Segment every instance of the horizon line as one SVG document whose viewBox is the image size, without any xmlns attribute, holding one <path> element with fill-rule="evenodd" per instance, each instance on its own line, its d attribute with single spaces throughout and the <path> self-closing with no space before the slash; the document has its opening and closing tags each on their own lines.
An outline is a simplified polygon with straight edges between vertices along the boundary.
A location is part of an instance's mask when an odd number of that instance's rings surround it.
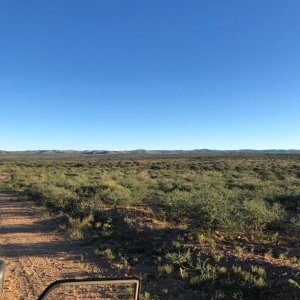
<svg viewBox="0 0 300 300">
<path fill-rule="evenodd" d="M 120 150 L 114 149 L 87 149 L 83 150 L 75 149 L 53 149 L 49 148 L 51 149 L 30 149 L 14 150 L 10 150 L 0 149 L 1 152 L 26 152 L 47 151 L 48 151 L 71 152 L 69 151 L 78 152 L 82 152 L 101 151 L 116 152 L 149 151 L 300 151 L 300 149 L 294 148 L 264 148 L 260 149 L 254 148 L 247 148 L 225 149 L 205 148 L 183 149 L 146 149 L 142 148 L 130 149 L 124 149 Z"/>
</svg>

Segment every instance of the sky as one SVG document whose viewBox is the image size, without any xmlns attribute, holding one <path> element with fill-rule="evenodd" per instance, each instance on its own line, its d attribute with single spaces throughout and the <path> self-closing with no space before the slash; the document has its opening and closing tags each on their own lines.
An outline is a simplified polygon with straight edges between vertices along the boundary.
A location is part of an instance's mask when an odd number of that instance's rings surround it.
<svg viewBox="0 0 300 300">
<path fill-rule="evenodd" d="M 0 150 L 60 149 L 89 150 L 96 149 L 118 150 L 143 149 L 300 149 L 300 0 L 295 0 L 234 0 L 183 0 L 111 0 L 107 1 L 93 0 L 0 0 Z"/>
</svg>

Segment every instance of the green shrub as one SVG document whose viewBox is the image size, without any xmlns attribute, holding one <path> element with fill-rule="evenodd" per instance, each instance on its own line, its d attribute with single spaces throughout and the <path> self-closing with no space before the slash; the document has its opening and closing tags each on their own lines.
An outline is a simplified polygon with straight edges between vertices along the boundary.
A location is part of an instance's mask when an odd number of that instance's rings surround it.
<svg viewBox="0 0 300 300">
<path fill-rule="evenodd" d="M 191 254 L 189 248 L 187 251 L 183 252 L 178 251 L 180 252 L 167 253 L 165 257 L 168 262 L 172 265 L 180 267 L 191 262 Z"/>
<path fill-rule="evenodd" d="M 78 218 L 74 218 L 70 217 L 68 218 L 68 222 L 69 228 L 68 226 L 68 231 L 71 237 L 78 239 L 79 239 L 83 238 L 84 232 L 85 231 L 92 228 L 92 224 L 94 220 L 94 219 L 93 215 L 88 215 L 82 219 Z"/>
<path fill-rule="evenodd" d="M 196 275 L 191 276 L 189 283 L 194 288 L 198 288 L 196 289 L 202 288 L 205 284 L 209 283 L 211 285 L 214 283 L 218 276 L 218 269 L 214 266 L 208 263 L 208 259 L 203 260 L 199 254 L 197 257 L 197 262 L 195 266 L 193 271 Z"/>
<path fill-rule="evenodd" d="M 240 215 L 241 221 L 240 219 L 242 229 L 247 230 L 251 230 L 257 232 L 262 232 L 265 228 L 273 223 L 278 222 L 284 216 L 284 211 L 278 203 L 271 205 L 267 205 L 265 201 L 261 200 L 246 200 L 242 205 L 242 210 Z"/>
</svg>

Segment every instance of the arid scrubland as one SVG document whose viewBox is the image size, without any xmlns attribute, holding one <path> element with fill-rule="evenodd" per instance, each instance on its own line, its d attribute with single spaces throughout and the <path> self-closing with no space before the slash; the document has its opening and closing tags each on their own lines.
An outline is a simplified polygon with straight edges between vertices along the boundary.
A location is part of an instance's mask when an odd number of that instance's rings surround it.
<svg viewBox="0 0 300 300">
<path fill-rule="evenodd" d="M 21 201 L 33 200 L 45 209 L 42 217 L 50 217 L 60 220 L 60 229 L 65 230 L 73 238 L 92 245 L 95 256 L 106 260 L 114 268 L 120 269 L 124 274 L 141 276 L 143 286 L 142 299 L 298 299 L 300 291 L 300 156 L 278 155 L 260 156 L 219 156 L 121 157 L 116 156 L 106 157 L 93 156 L 87 157 L 0 157 L 0 171 L 7 179 L 3 188 L 17 191 Z"/>
</svg>

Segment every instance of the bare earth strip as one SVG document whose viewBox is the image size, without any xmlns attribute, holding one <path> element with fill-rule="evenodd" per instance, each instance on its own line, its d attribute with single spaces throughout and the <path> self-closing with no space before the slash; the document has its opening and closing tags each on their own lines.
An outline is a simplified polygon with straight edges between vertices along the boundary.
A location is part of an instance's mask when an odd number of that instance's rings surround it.
<svg viewBox="0 0 300 300">
<path fill-rule="evenodd" d="M 23 299 L 25 300 L 36 299 L 46 287 L 52 282 L 59 279 L 87 277 L 94 277 L 100 274 L 100 269 L 91 263 L 87 263 L 82 261 L 85 250 L 78 242 L 69 240 L 64 236 L 54 231 L 57 225 L 54 221 L 42 220 L 38 217 L 38 208 L 34 207 L 33 203 L 24 202 L 20 202 L 15 195 L 2 193 L 0 196 L 0 260 L 4 260 L 7 264 L 6 273 L 4 299 L 8 300 Z"/>
</svg>

